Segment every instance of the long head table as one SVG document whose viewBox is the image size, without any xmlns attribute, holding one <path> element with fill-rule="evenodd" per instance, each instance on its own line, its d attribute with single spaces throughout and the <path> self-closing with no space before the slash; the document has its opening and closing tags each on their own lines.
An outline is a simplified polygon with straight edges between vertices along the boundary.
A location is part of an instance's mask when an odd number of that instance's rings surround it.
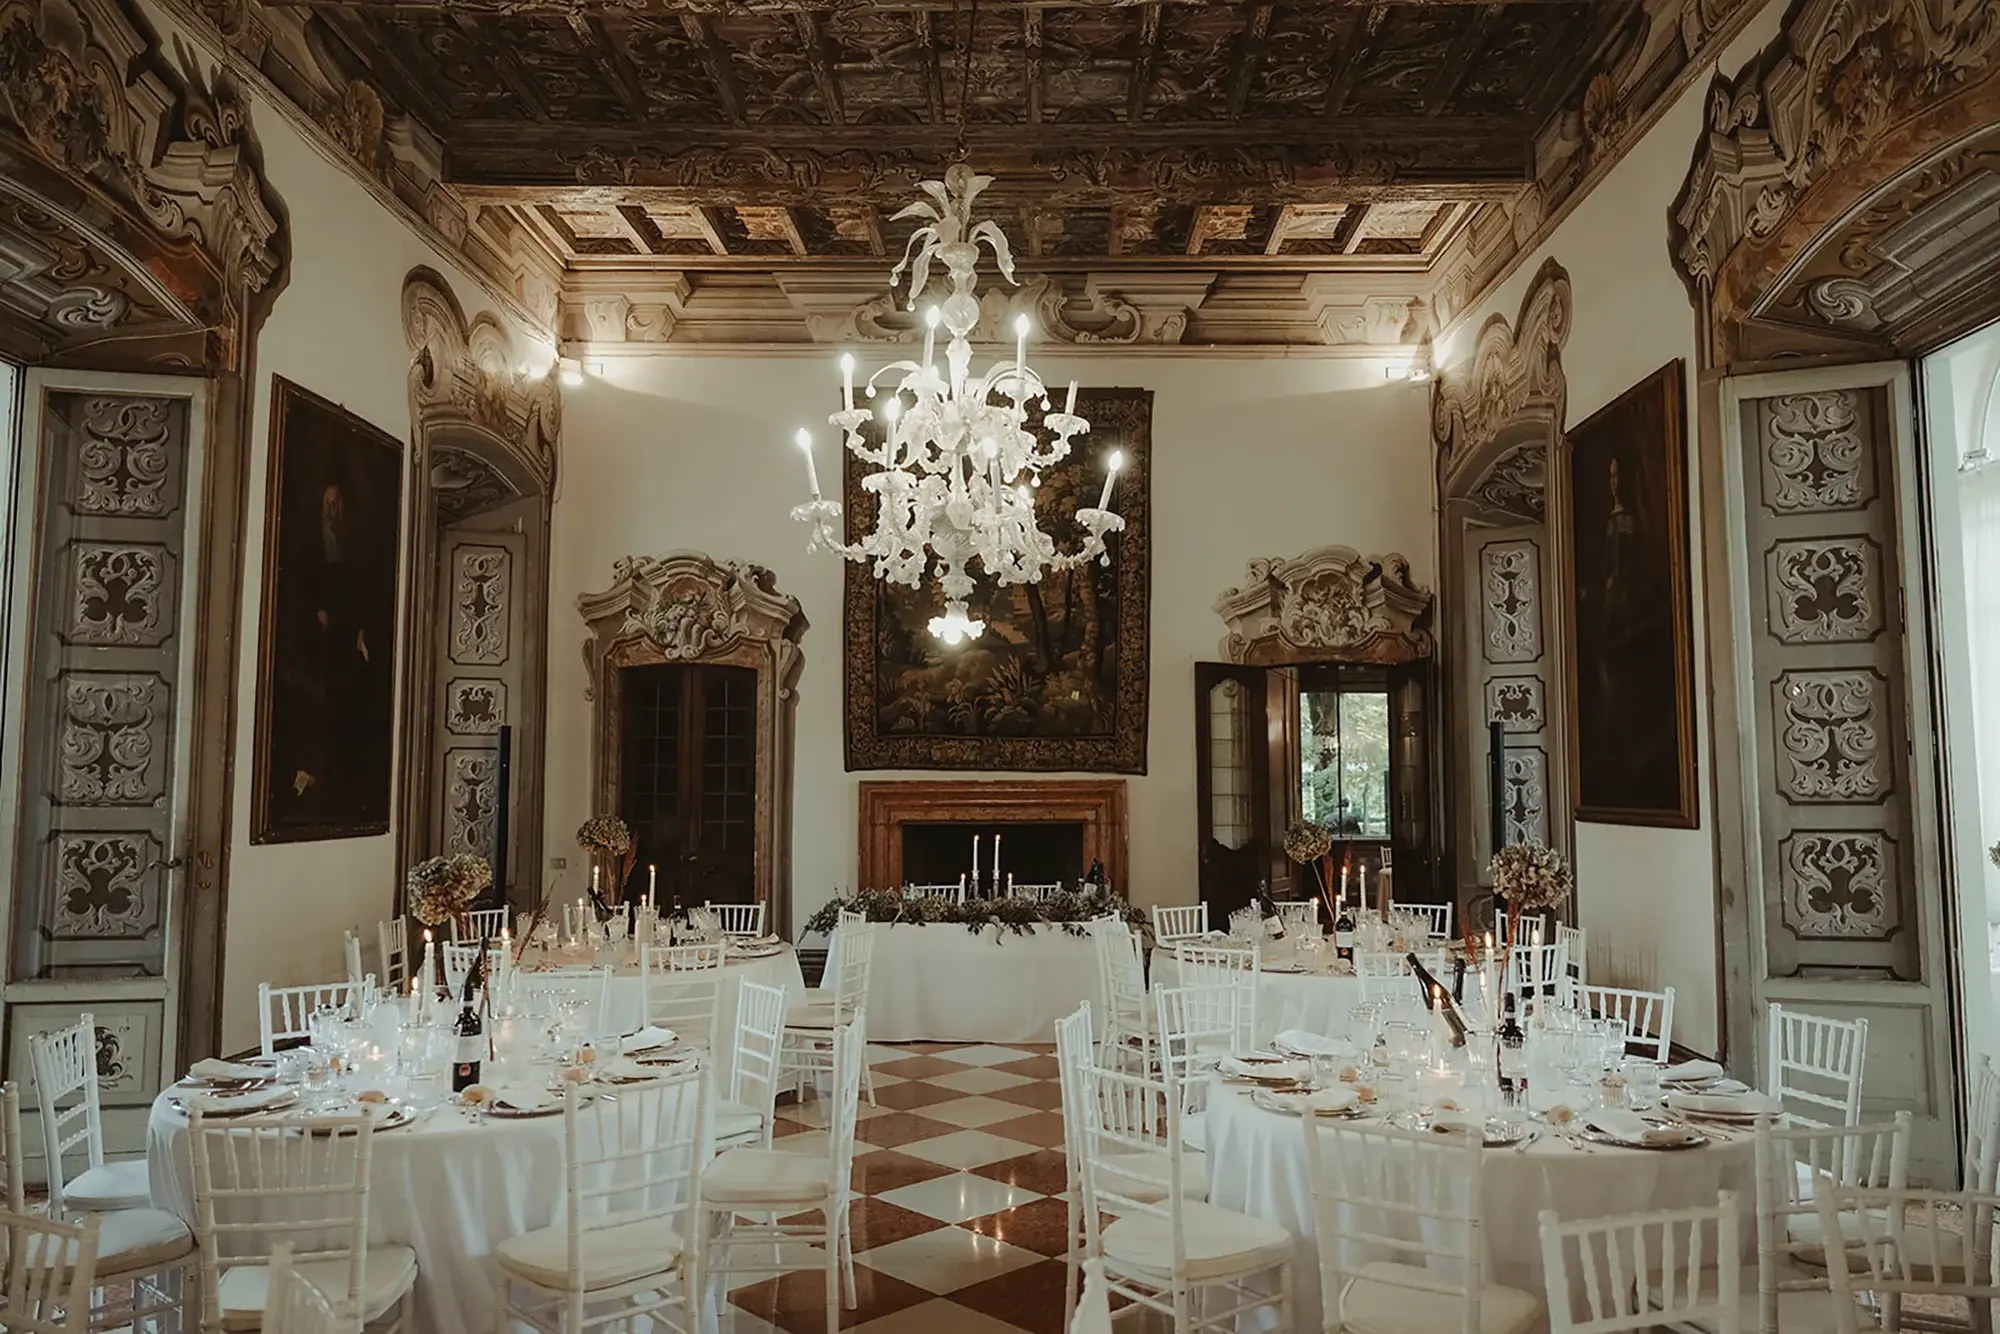
<svg viewBox="0 0 2000 1334">
<path fill-rule="evenodd" d="M 1085 934 L 1072 935 L 1057 925 L 1036 925 L 1025 934 L 988 927 L 975 932 L 962 924 L 876 924 L 867 1003 L 868 1036 L 879 1042 L 948 1041 L 1015 1043 L 1053 1043 L 1053 1023 L 1087 1000 L 1096 1006 L 1100 994 L 1094 942 Z"/>
</svg>

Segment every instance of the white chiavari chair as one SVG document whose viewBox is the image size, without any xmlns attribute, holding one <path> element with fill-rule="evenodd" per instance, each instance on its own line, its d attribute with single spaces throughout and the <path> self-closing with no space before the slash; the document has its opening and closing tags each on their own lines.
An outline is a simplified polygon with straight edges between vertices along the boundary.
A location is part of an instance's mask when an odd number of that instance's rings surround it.
<svg viewBox="0 0 2000 1334">
<path fill-rule="evenodd" d="M 350 928 L 343 931 L 343 943 L 344 979 L 351 985 L 360 981 L 364 975 L 362 960 L 361 938 L 358 930 Z"/>
<path fill-rule="evenodd" d="M 1274 1307 L 1278 1329 L 1291 1329 L 1290 1271 L 1296 1243 L 1289 1232 L 1276 1224 L 1189 1198 L 1179 1111 L 1164 1081 L 1092 1066 L 1085 1068 L 1082 1128 L 1084 1216 L 1087 1256 L 1103 1260 L 1109 1291 L 1172 1319 L 1174 1334 L 1235 1329 L 1238 1316 Z"/>
<path fill-rule="evenodd" d="M 591 1095 L 572 1084 L 564 1090 L 564 1188 L 560 1222 L 504 1240 L 495 1247 L 497 1329 L 517 1320 L 547 1334 L 581 1334 L 600 1327 L 695 1329 L 699 1303 L 699 1197 L 704 1174 L 707 1072 L 696 1070 L 618 1088 L 615 1098 Z"/>
<path fill-rule="evenodd" d="M 503 906 L 495 908 L 473 909 L 454 916 L 450 924 L 452 944 L 475 944 L 498 939 L 509 923 L 509 909 Z"/>
<path fill-rule="evenodd" d="M 106 1161 L 97 1070 L 97 1040 L 94 1016 L 86 1011 L 69 1027 L 30 1036 L 30 1062 L 35 1081 L 50 1210 L 57 1217 L 69 1212 L 102 1212 L 144 1207 L 151 1201 L 147 1164 L 142 1160 L 114 1162 Z M 86 1167 L 73 1178 L 68 1175 L 68 1159 L 80 1150 Z"/>
<path fill-rule="evenodd" d="M 1082 1229 L 1081 1164 L 1082 1146 L 1081 1129 L 1084 1069 L 1095 1060 L 1090 1006 L 1086 1001 L 1075 1011 L 1054 1021 L 1066 1173 L 1065 1200 L 1067 1206 L 1065 1240 L 1066 1273 L 1064 1326 L 1069 1327 L 1076 1315 L 1083 1242 Z"/>
<path fill-rule="evenodd" d="M 1517 931 L 1509 927 L 1507 917 L 1503 912 L 1499 919 L 1498 938 L 1501 944 L 1511 943 L 1517 947 L 1528 946 L 1542 946 L 1548 943 L 1549 921 L 1541 914 L 1525 915 L 1519 920 Z"/>
<path fill-rule="evenodd" d="M 858 1009 L 830 1033 L 833 1100 L 826 1153 L 748 1147 L 728 1149 L 711 1163 L 701 1179 L 703 1272 L 713 1275 L 782 1275 L 804 1267 L 788 1257 L 787 1242 L 818 1242 L 825 1274 L 825 1312 L 828 1334 L 838 1334 L 844 1294 L 847 1309 L 856 1305 L 850 1217 L 854 1147 L 862 1073 L 867 1064 L 864 1012 Z M 817 1212 L 818 1222 L 783 1222 L 784 1218 Z"/>
<path fill-rule="evenodd" d="M 726 946 L 716 943 L 662 947 L 646 945 L 639 950 L 643 1023 L 670 1029 L 676 1036 L 709 1052 L 715 1047 Z"/>
<path fill-rule="evenodd" d="M 1182 987 L 1227 986 L 1233 989 L 1232 1021 L 1234 1026 L 1229 1052 L 1221 1053 L 1245 1057 L 1256 1051 L 1261 1034 L 1259 1024 L 1259 994 L 1262 982 L 1261 951 L 1255 947 L 1182 945 L 1173 946 L 1178 985 Z"/>
<path fill-rule="evenodd" d="M 1113 1334 L 1108 1286 L 1102 1261 L 1094 1258 L 1082 1262 L 1083 1292 L 1080 1306 L 1072 1297 L 1065 1321 L 1065 1328 L 1069 1334 Z"/>
<path fill-rule="evenodd" d="M 337 1310 L 321 1290 L 296 1270 L 292 1243 L 286 1242 L 274 1247 L 269 1264 L 269 1295 L 266 1301 L 261 1334 L 357 1334 L 360 1325 L 351 1316 Z"/>
<path fill-rule="evenodd" d="M 596 968 L 569 968 L 538 972 L 519 971 L 511 975 L 517 993 L 534 992 L 554 997 L 559 1008 L 573 998 L 589 1009 L 588 1031 L 594 1033 L 614 1031 L 612 1000 L 613 967 L 607 966 Z"/>
<path fill-rule="evenodd" d="M 1163 947 L 1204 937 L 1209 933 L 1208 905 L 1205 901 L 1194 905 L 1174 906 L 1155 905 L 1152 909 L 1155 942 Z"/>
<path fill-rule="evenodd" d="M 1735 1193 L 1724 1190 L 1715 1206 L 1657 1211 L 1563 1223 L 1552 1209 L 1540 1211 L 1539 1220 L 1546 1292 L 1551 1293 L 1549 1334 L 1629 1334 L 1634 1331 L 1662 1329 L 1686 1334 L 1741 1334 L 1741 1312 L 1733 1296 L 1740 1284 L 1739 1220 Z M 1585 1310 L 1576 1311 L 1578 1289 L 1584 1297 Z"/>
<path fill-rule="evenodd" d="M 1829 1277 L 1838 1334 L 1899 1327 L 1906 1297 L 1959 1298 L 1969 1303 L 1975 1328 L 1990 1328 L 1992 1303 L 2000 1297 L 2000 1285 L 1992 1261 L 1993 1224 L 2000 1196 L 1988 1192 L 1846 1187 L 1822 1189 L 1815 1202 L 1827 1231 L 1856 1219 L 1844 1263 L 1832 1266 Z M 1865 1294 L 1887 1317 L 1880 1325 L 1869 1319 L 1856 1299 Z"/>
<path fill-rule="evenodd" d="M 1011 898 L 1045 902 L 1064 892 L 1066 888 L 1060 883 L 1015 883 L 1010 878 L 1006 891 L 1007 897 Z"/>
<path fill-rule="evenodd" d="M 1569 999 L 1568 962 L 1564 944 L 1558 943 L 1543 945 L 1517 945 L 1512 949 L 1508 969 L 1508 990 L 1523 1001 L 1533 999 L 1539 1004 L 1566 1004 Z"/>
<path fill-rule="evenodd" d="M 97 1243 L 96 1286 L 85 1313 L 91 1330 L 158 1329 L 169 1312 L 180 1313 L 195 1257 L 194 1238 L 184 1222 L 170 1214 L 143 1206 L 104 1213 Z M 17 1215 L 25 1212 L 25 1143 L 21 1129 L 18 1086 L 10 1082 L 0 1086 L 0 1155 L 4 1155 L 4 1197 L 0 1197 L 0 1208 Z"/>
<path fill-rule="evenodd" d="M 1354 958 L 1355 974 L 1363 1002 L 1384 1003 L 1420 998 L 1414 973 L 1405 954 L 1388 951 L 1357 951 Z"/>
<path fill-rule="evenodd" d="M 453 997 L 460 997 L 473 964 L 485 948 L 486 958 L 484 977 L 491 978 L 497 973 L 501 951 L 497 946 L 483 947 L 481 941 L 470 940 L 460 943 L 445 943 L 440 948 L 447 985 Z"/>
<path fill-rule="evenodd" d="M 400 916 L 378 922 L 378 964 L 383 986 L 398 995 L 405 990 L 416 966 L 410 952 L 407 919 Z"/>
<path fill-rule="evenodd" d="M 417 1269 L 415 1251 L 406 1245 L 368 1243 L 369 1165 L 371 1161 L 372 1121 L 368 1116 L 248 1116 L 217 1122 L 206 1120 L 198 1102 L 190 1111 L 189 1142 L 193 1171 L 195 1235 L 199 1246 L 203 1334 L 259 1329 L 269 1296 L 268 1259 L 275 1244 L 293 1242 L 295 1270 L 366 1325 L 394 1316 L 391 1330 L 410 1330 Z"/>
<path fill-rule="evenodd" d="M 710 902 L 705 904 L 706 909 L 715 913 L 724 936 L 743 938 L 754 938 L 764 935 L 765 906 L 763 902 L 718 904 Z"/>
<path fill-rule="evenodd" d="M 936 884 L 912 884 L 904 886 L 902 892 L 905 899 L 922 900 L 944 900 L 954 902 L 962 902 L 965 897 L 965 883 L 962 878 L 959 882 Z"/>
<path fill-rule="evenodd" d="M 0 1288 L 0 1329 L 13 1334 L 85 1334 L 90 1327 L 91 1293 L 96 1283 L 95 1260 L 99 1241 L 100 1215 L 86 1215 L 79 1223 L 64 1223 L 47 1216 L 8 1212 L 0 1213 L 0 1223 L 8 1240 L 4 1288 Z"/>
<path fill-rule="evenodd" d="M 1563 947 L 1568 979 L 1571 984 L 1580 985 L 1586 983 L 1587 947 L 1587 934 L 1584 929 L 1557 924 L 1555 928 L 1555 943 Z"/>
<path fill-rule="evenodd" d="M 1540 1325 L 1543 1303 L 1534 1294 L 1484 1281 L 1482 1143 L 1479 1136 L 1451 1137 L 1375 1126 L 1319 1125 L 1310 1117 L 1303 1119 L 1310 1189 L 1315 1212 L 1321 1285 L 1328 1304 L 1327 1330 L 1365 1330 L 1372 1334 L 1438 1334 L 1459 1330 L 1490 1334 L 1524 1334 Z"/>
<path fill-rule="evenodd" d="M 715 1143 L 718 1149 L 746 1145 L 770 1146 L 774 1128 L 774 1112 L 787 997 L 783 990 L 743 980 L 739 982 L 732 1068 L 728 1096 L 716 1104 L 713 1118 Z"/>
<path fill-rule="evenodd" d="M 1154 988 L 1155 1028 L 1161 1077 L 1174 1098 L 1182 1133 L 1182 1146 L 1193 1156 L 1206 1154 L 1205 1103 L 1208 1071 L 1224 1056 L 1247 1054 L 1239 1050 L 1241 993 L 1234 981 L 1209 982 L 1170 988 Z M 1190 1178 L 1206 1182 L 1206 1159 L 1185 1165 Z"/>
<path fill-rule="evenodd" d="M 1766 1092 L 1781 1103 L 1787 1124 L 1822 1125 L 1854 1125 L 1859 1121 L 1861 1086 L 1866 1053 L 1868 1023 L 1867 1019 L 1843 1020 L 1792 1011 L 1775 1002 L 1768 1006 Z"/>
<path fill-rule="evenodd" d="M 1452 940 L 1453 905 L 1448 903 L 1442 904 L 1420 903 L 1399 903 L 1391 902 L 1391 911 L 1425 917 L 1428 936 L 1433 940 Z"/>
<path fill-rule="evenodd" d="M 843 922 L 836 932 L 827 966 L 834 985 L 809 992 L 806 1000 L 787 1006 L 780 1066 L 780 1083 L 789 1077 L 802 1096 L 805 1079 L 823 1073 L 835 1075 L 832 1033 L 850 1022 L 867 1001 L 877 926 L 864 920 L 850 925 Z M 864 1059 L 862 1080 L 870 1105 L 876 1105 L 872 1067 Z"/>
<path fill-rule="evenodd" d="M 1152 1005 L 1148 997 L 1140 942 L 1127 923 L 1113 914 L 1091 920 L 1089 928 L 1096 949 L 1104 1022 L 1098 1038 L 1098 1062 L 1120 1070 L 1132 1064 L 1142 1071 L 1150 1068 L 1152 1057 Z"/>
<path fill-rule="evenodd" d="M 1671 1057 L 1671 1032 L 1675 990 L 1670 986 L 1659 992 L 1587 985 L 1573 982 L 1571 986 L 1576 1008 L 1601 1018 L 1624 1020 L 1627 1026 L 1627 1051 L 1667 1064 Z"/>
<path fill-rule="evenodd" d="M 310 1037 L 310 1017 L 321 1008 L 357 1012 L 373 998 L 375 983 L 373 975 L 366 975 L 359 989 L 345 982 L 276 988 L 266 983 L 259 983 L 260 1049 L 265 1057 L 275 1054 L 281 1047 L 298 1045 Z"/>
<path fill-rule="evenodd" d="M 1971 1083 L 1963 1162 L 1963 1184 L 1968 1189 L 1983 1192 L 1994 1192 L 2000 1173 L 2000 1073 L 1988 1055 L 1980 1054 Z"/>
</svg>

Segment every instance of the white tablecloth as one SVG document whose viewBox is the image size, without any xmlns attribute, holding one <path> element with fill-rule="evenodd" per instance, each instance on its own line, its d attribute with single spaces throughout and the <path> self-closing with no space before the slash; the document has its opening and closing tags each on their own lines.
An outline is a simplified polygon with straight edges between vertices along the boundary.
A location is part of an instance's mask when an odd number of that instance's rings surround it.
<svg viewBox="0 0 2000 1334">
<path fill-rule="evenodd" d="M 724 965 L 715 1032 L 717 1036 L 713 1065 L 719 1087 L 726 1088 L 733 1066 L 735 1024 L 739 998 L 740 980 L 783 989 L 792 1000 L 802 997 L 806 990 L 796 951 L 788 945 L 778 955 L 730 961 Z M 590 1016 L 596 1032 L 631 1032 L 641 1025 L 642 984 L 635 967 L 617 969 L 611 982 L 611 1016 Z M 584 968 L 564 968 L 536 972 L 524 971 L 517 975 L 517 988 L 554 987 L 559 986 L 584 988 L 594 984 L 594 972 Z"/>
<path fill-rule="evenodd" d="M 1023 934 L 986 928 L 976 934 L 961 924 L 877 924 L 866 1009 L 869 1039 L 883 1042 L 952 1041 L 1012 1043 L 1053 1042 L 1053 1023 L 1088 999 L 1096 1007 L 1100 994 L 1094 943 L 1085 935 L 1070 935 L 1057 925 L 1040 925 Z"/>
<path fill-rule="evenodd" d="M 1742 1234 L 1746 1251 L 1754 1251 L 1752 1140 L 1745 1135 L 1682 1151 L 1627 1150 L 1600 1144 L 1583 1153 L 1556 1137 L 1546 1137 L 1523 1152 L 1505 1147 L 1486 1151 L 1483 1196 L 1487 1280 L 1541 1295 L 1544 1290 L 1537 1215 L 1545 1207 L 1570 1220 L 1654 1209 L 1714 1205 L 1719 1189 L 1735 1189 L 1745 1218 Z M 1215 1082 L 1208 1092 L 1206 1136 L 1212 1203 L 1282 1225 L 1298 1239 L 1293 1271 L 1296 1330 L 1318 1330 L 1322 1324 L 1322 1298 L 1302 1120 L 1254 1108 L 1245 1089 Z"/>
<path fill-rule="evenodd" d="M 1351 1009 L 1363 999 L 1359 981 L 1353 977 L 1320 972 L 1283 973 L 1262 972 L 1257 997 L 1257 1043 L 1267 1045 L 1278 1032 L 1296 1028 L 1323 1036 L 1353 1039 Z M 1156 949 L 1151 956 L 1151 985 L 1171 988 L 1178 985 L 1178 961 L 1168 949 Z"/>
</svg>

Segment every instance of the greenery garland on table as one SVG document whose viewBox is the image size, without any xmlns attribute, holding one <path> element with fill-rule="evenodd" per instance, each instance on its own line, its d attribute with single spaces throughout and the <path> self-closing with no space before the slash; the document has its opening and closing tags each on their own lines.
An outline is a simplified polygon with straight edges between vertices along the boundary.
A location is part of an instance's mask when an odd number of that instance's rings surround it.
<svg viewBox="0 0 2000 1334">
<path fill-rule="evenodd" d="M 831 899 L 805 923 L 804 932 L 833 933 L 842 910 L 863 913 L 870 922 L 890 924 L 961 924 L 975 934 L 989 926 L 1022 935 L 1030 934 L 1036 925 L 1058 925 L 1066 935 L 1087 937 L 1087 923 L 1111 912 L 1137 932 L 1150 933 L 1150 925 L 1143 913 L 1123 897 L 1108 890 L 1084 889 L 1058 892 L 1045 899 L 1004 897 L 969 899 L 907 897 L 895 890 L 863 890 Z"/>
</svg>

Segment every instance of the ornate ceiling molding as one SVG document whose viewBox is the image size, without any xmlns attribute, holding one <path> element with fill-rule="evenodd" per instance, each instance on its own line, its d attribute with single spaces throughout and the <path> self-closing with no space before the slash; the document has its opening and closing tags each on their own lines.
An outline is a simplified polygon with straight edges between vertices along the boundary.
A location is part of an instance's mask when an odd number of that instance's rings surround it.
<svg viewBox="0 0 2000 1334">
<path fill-rule="evenodd" d="M 1565 425 L 1566 383 L 1560 357 L 1571 326 L 1571 287 L 1568 274 L 1553 257 L 1546 260 L 1529 286 L 1513 326 L 1497 312 L 1480 328 L 1469 360 L 1438 370 L 1432 392 L 1432 435 L 1438 454 L 1437 473 L 1444 496 L 1468 495 L 1486 482 L 1509 454 L 1527 442 L 1521 439 L 1523 425 L 1532 422 L 1541 427 L 1542 445 Z M 1539 471 L 1522 464 L 1507 472 L 1512 482 L 1524 482 Z"/>
<path fill-rule="evenodd" d="M 1214 605 L 1228 627 L 1220 649 L 1229 661 L 1257 665 L 1327 661 L 1401 663 L 1429 656 L 1433 644 L 1428 626 L 1431 592 L 1412 583 L 1407 559 L 1396 552 L 1370 558 L 1349 547 L 1329 544 L 1292 559 L 1261 558 L 1250 561 L 1244 586 L 1227 590 Z"/>
<path fill-rule="evenodd" d="M 253 296 L 272 285 L 285 260 L 277 205 L 263 178 L 246 110 L 228 74 L 207 81 L 193 52 L 176 42 L 177 66 L 165 63 L 150 27 L 120 0 L 0 0 L 0 246 L 13 260 L 0 303 L 41 331 L 40 359 L 102 358 L 125 342 L 155 348 L 154 355 L 210 364 L 232 360 L 238 316 Z M 158 344 L 176 336 L 206 340 L 207 346 L 168 352 Z"/>
<path fill-rule="evenodd" d="M 471 433 L 497 443 L 506 457 L 545 495 L 553 495 L 561 421 L 561 398 L 552 372 L 534 378 L 524 374 L 509 331 L 491 312 L 482 312 L 468 321 L 449 285 L 436 272 L 419 266 L 407 275 L 402 294 L 402 323 L 412 355 L 410 383 L 414 437 L 421 441 L 448 441 L 454 433 Z"/>
<path fill-rule="evenodd" d="M 1860 310 L 1855 289 L 1836 287 L 1780 312 L 1790 277 L 1825 237 L 1906 173 L 1929 171 L 1932 186 L 1961 169 L 1928 165 L 1968 144 L 2000 120 L 2000 9 L 1982 0 L 1796 0 L 1780 34 L 1737 80 L 1716 77 L 1709 90 L 1707 127 L 1673 211 L 1672 256 L 1711 324 L 1711 361 L 1726 364 L 1742 346 L 1742 324 L 1769 315 L 1803 317 L 1830 332 L 1850 332 Z"/>
</svg>

